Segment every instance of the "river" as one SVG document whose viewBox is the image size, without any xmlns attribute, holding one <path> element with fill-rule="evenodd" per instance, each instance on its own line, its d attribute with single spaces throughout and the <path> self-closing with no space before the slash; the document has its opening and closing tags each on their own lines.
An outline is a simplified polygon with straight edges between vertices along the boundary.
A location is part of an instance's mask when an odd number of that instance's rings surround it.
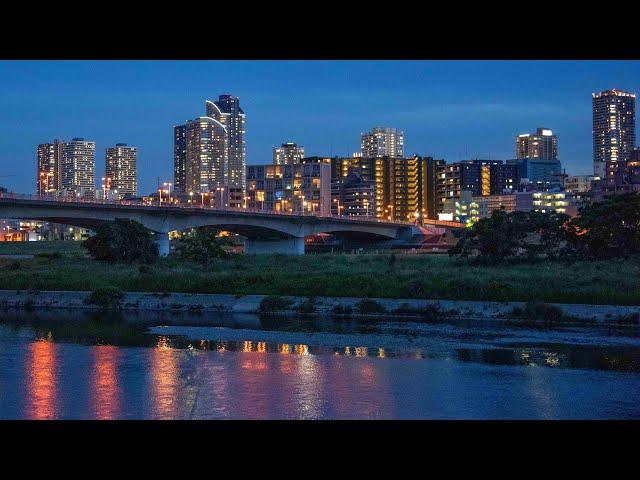
<svg viewBox="0 0 640 480">
<path fill-rule="evenodd" d="M 465 321 L 417 324 L 381 321 L 373 325 L 352 321 L 335 321 L 328 319 L 283 319 L 222 315 L 92 313 L 54 310 L 43 312 L 4 311 L 0 315 L 0 419 L 635 419 L 640 418 L 640 329 L 634 328 L 549 328 Z"/>
</svg>

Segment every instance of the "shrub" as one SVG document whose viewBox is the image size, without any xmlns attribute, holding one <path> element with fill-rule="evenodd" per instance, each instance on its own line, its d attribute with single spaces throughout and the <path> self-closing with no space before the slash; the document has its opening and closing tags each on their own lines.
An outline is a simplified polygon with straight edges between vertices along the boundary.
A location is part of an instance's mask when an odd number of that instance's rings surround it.
<svg viewBox="0 0 640 480">
<path fill-rule="evenodd" d="M 308 299 L 303 302 L 299 305 L 298 304 L 297 311 L 300 313 L 310 314 L 316 312 L 316 301 L 315 297 L 309 297 Z"/>
<path fill-rule="evenodd" d="M 94 305 L 108 309 L 120 309 L 122 306 L 122 302 L 125 294 L 117 287 L 108 286 L 99 288 L 93 291 L 85 301 L 85 303 Z"/>
<path fill-rule="evenodd" d="M 36 253 L 35 256 L 37 258 L 49 259 L 50 260 L 57 259 L 61 259 L 62 255 L 58 252 L 43 252 L 39 253 Z"/>
<path fill-rule="evenodd" d="M 139 272 L 143 274 L 149 274 L 153 272 L 153 269 L 149 266 L 144 264 L 139 266 Z"/>
<path fill-rule="evenodd" d="M 232 243 L 230 239 L 226 237 L 217 237 L 217 231 L 199 229 L 194 229 L 183 236 L 179 242 L 176 251 L 180 258 L 202 264 L 206 266 L 214 259 L 224 258 L 228 258 L 233 255 L 224 250 L 223 247 Z"/>
<path fill-rule="evenodd" d="M 356 305 L 356 310 L 361 314 L 374 314 L 385 313 L 386 309 L 383 305 L 378 302 L 374 300 L 368 299 L 361 299 Z"/>
<path fill-rule="evenodd" d="M 271 295 L 263 298 L 261 302 L 260 301 L 259 311 L 263 313 L 269 313 L 283 311 L 288 310 L 291 306 L 293 302 L 289 299 L 276 295 Z"/>
<path fill-rule="evenodd" d="M 559 307 L 542 302 L 526 302 L 524 309 L 515 306 L 511 313 L 514 316 L 533 321 L 539 320 L 543 320 L 547 323 L 551 323 L 563 319 L 564 315 L 563 311 Z"/>
<path fill-rule="evenodd" d="M 424 296 L 425 292 L 425 288 L 423 282 L 420 280 L 411 280 L 408 285 L 408 292 L 410 297 L 420 297 Z"/>
<path fill-rule="evenodd" d="M 439 320 L 443 318 L 445 314 L 441 307 L 439 303 L 430 303 L 425 306 L 423 312 L 425 317 L 430 320 Z"/>
<path fill-rule="evenodd" d="M 337 304 L 339 305 L 335 305 L 332 309 L 332 314 L 337 315 L 351 315 L 353 311 L 352 307 L 349 305 Z"/>
<path fill-rule="evenodd" d="M 640 314 L 636 312 L 624 314 L 619 315 L 613 319 L 613 322 L 621 324 L 627 324 L 638 325 L 640 322 Z"/>
<path fill-rule="evenodd" d="M 110 262 L 125 262 L 130 264 L 135 262 L 148 264 L 154 261 L 158 256 L 158 248 L 153 239 L 151 231 L 138 222 L 125 219 L 115 219 L 117 220 L 102 223 L 97 229 L 95 235 L 83 241 L 83 245 L 96 260 Z"/>
<path fill-rule="evenodd" d="M 423 313 L 422 309 L 412 306 L 407 303 L 402 303 L 396 308 L 392 311 L 393 314 L 398 315 L 403 315 L 418 316 Z"/>
</svg>

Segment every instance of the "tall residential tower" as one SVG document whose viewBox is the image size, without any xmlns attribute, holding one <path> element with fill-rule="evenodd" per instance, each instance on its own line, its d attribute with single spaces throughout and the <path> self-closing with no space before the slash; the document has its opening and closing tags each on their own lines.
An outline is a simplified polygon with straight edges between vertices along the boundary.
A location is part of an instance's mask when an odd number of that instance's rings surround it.
<svg viewBox="0 0 640 480">
<path fill-rule="evenodd" d="M 361 151 L 362 157 L 369 158 L 375 158 L 387 156 L 395 158 L 404 158 L 404 139 L 403 132 L 395 128 L 390 128 L 376 127 L 371 132 L 361 133 Z"/>
<path fill-rule="evenodd" d="M 630 152 L 635 148 L 635 94 L 614 89 L 592 94 L 593 130 L 593 151 L 594 175 L 604 179 L 608 162 L 622 162 L 628 160 Z"/>
<path fill-rule="evenodd" d="M 217 187 L 225 187 L 228 183 L 228 135 L 226 127 L 217 119 L 205 116 L 187 122 L 185 126 L 185 139 L 186 143 L 185 156 L 185 192 L 197 194 L 202 193 L 213 193 Z"/>
<path fill-rule="evenodd" d="M 61 179 L 62 163 L 65 143 L 60 140 L 56 139 L 51 143 L 39 144 L 37 150 L 37 174 L 36 172 L 37 191 L 39 195 L 54 193 L 58 193 L 61 189 Z"/>
<path fill-rule="evenodd" d="M 516 159 L 523 159 L 527 158 L 532 159 L 553 160 L 557 160 L 558 152 L 557 136 L 553 134 L 552 130 L 545 128 L 537 128 L 536 134 L 523 134 L 516 136 Z"/>
<path fill-rule="evenodd" d="M 304 147 L 300 146 L 292 142 L 282 143 L 281 147 L 273 147 L 273 165 L 290 164 L 295 164 L 300 163 L 300 161 L 305 155 Z"/>
<path fill-rule="evenodd" d="M 227 177 L 229 187 L 242 188 L 242 192 L 246 191 L 246 158 L 245 125 L 246 116 L 240 105 L 239 97 L 225 94 L 220 96 L 217 102 L 206 101 L 206 112 L 207 116 L 216 119 L 224 125 L 227 131 L 228 154 Z"/>
<path fill-rule="evenodd" d="M 95 142 L 91 141 L 85 141 L 84 138 L 74 138 L 69 142 L 65 143 L 62 157 L 61 180 L 61 189 L 68 195 L 79 198 L 91 199 L 95 198 Z"/>
<path fill-rule="evenodd" d="M 113 147 L 106 148 L 105 159 L 105 176 L 110 190 L 114 192 L 115 196 L 120 199 L 126 196 L 137 196 L 137 148 L 133 146 L 129 146 L 125 143 L 118 143 Z"/>
</svg>

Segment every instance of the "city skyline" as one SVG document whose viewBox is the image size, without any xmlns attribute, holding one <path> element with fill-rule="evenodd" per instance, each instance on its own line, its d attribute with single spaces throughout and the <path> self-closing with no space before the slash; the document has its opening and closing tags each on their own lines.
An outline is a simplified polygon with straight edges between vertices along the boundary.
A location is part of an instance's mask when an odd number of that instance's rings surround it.
<svg viewBox="0 0 640 480">
<path fill-rule="evenodd" d="M 305 147 L 306 155 L 349 155 L 359 150 L 360 133 L 381 124 L 405 132 L 405 155 L 427 155 L 450 162 L 477 157 L 503 160 L 514 158 L 513 137 L 543 125 L 559 136 L 561 165 L 571 174 L 592 174 L 591 94 L 613 88 L 637 92 L 640 62 L 506 62 L 502 61 L 470 62 L 314 62 L 200 62 L 1 62 L 4 86 L 0 98 L 3 111 L 1 140 L 5 148 L 0 165 L 0 184 L 14 191 L 34 192 L 33 178 L 37 145 L 58 138 L 69 140 L 75 136 L 94 141 L 99 150 L 123 141 L 139 147 L 139 193 L 153 192 L 157 181 L 173 180 L 173 127 L 192 117 L 205 99 L 227 92 L 238 97 L 249 117 L 246 128 L 247 165 L 269 164 L 273 146 L 294 138 Z M 120 73 L 137 72 L 140 78 L 127 83 L 112 74 L 97 78 L 116 65 Z M 306 71 L 305 82 L 280 82 L 286 73 Z M 169 72 L 150 87 L 141 88 L 139 84 L 151 74 Z M 475 83 L 461 75 L 465 67 L 476 72 Z M 53 66 L 64 75 L 43 76 L 47 66 Z M 185 91 L 186 78 L 197 75 L 197 85 Z M 354 73 L 376 74 L 375 80 L 366 83 Z M 98 159 L 94 176 L 101 178 L 105 168 Z M 207 72 L 226 72 L 223 82 Z M 321 82 L 328 83 L 326 91 L 318 90 Z M 261 81 L 255 80 L 256 72 L 262 72 Z"/>
</svg>

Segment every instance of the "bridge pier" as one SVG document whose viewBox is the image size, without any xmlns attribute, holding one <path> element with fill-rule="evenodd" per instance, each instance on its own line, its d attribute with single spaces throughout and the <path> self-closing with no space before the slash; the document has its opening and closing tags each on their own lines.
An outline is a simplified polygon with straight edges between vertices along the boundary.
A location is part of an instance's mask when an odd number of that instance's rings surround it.
<svg viewBox="0 0 640 480">
<path fill-rule="evenodd" d="M 154 240 L 158 248 L 159 256 L 164 257 L 168 256 L 170 252 L 170 241 L 168 233 L 158 232 L 154 232 Z"/>
<path fill-rule="evenodd" d="M 296 238 L 276 240 L 266 240 L 246 239 L 244 249 L 245 254 L 275 254 L 298 255 L 304 255 L 304 238 Z"/>
</svg>

